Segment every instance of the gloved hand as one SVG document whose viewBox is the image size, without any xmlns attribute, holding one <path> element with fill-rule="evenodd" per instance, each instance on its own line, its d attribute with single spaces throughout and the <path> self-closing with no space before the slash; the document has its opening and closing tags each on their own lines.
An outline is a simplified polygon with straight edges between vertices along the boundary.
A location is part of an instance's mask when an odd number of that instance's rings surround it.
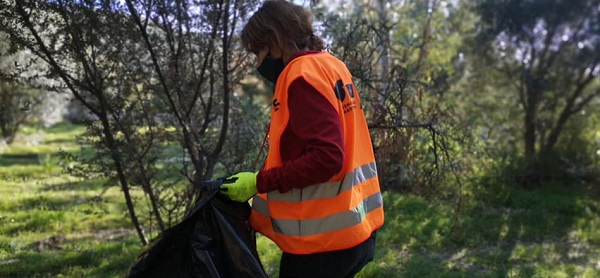
<svg viewBox="0 0 600 278">
<path fill-rule="evenodd" d="M 229 199 L 240 202 L 244 202 L 249 200 L 253 196 L 257 193 L 256 182 L 257 173 L 249 172 L 240 172 L 225 179 L 222 184 L 220 188 L 221 192 L 226 195 Z"/>
</svg>

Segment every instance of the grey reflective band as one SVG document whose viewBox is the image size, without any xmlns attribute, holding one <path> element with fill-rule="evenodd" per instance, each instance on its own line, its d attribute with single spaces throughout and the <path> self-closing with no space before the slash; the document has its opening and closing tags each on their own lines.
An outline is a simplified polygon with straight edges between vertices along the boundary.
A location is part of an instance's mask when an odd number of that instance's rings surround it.
<svg viewBox="0 0 600 278">
<path fill-rule="evenodd" d="M 351 210 L 335 214 L 327 217 L 307 220 L 290 220 L 272 219 L 273 228 L 275 232 L 291 236 L 308 236 L 343 229 L 357 225 L 364 221 L 368 213 L 378 208 L 382 207 L 383 203 L 381 193 L 377 192 L 364 200 L 357 206 Z"/>
<path fill-rule="evenodd" d="M 252 197 L 252 209 L 259 213 L 259 214 L 263 215 L 267 217 L 270 217 L 267 201 L 257 196 L 256 195 L 253 199 Z"/>
<path fill-rule="evenodd" d="M 341 182 L 328 182 L 309 186 L 303 189 L 294 188 L 288 192 L 282 194 L 277 191 L 268 192 L 268 199 L 270 200 L 288 202 L 297 202 L 309 200 L 313 200 L 323 198 L 329 198 L 337 196 L 343 191 L 351 189 L 356 185 L 362 183 L 371 178 L 377 177 L 377 170 L 375 162 L 371 162 L 360 166 L 354 169 L 353 171 L 346 174 Z"/>
</svg>

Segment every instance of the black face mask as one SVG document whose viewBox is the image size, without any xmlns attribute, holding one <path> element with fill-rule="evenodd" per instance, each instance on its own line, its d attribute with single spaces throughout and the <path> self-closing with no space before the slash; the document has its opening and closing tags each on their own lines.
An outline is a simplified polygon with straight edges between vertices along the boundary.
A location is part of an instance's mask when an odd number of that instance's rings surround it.
<svg viewBox="0 0 600 278">
<path fill-rule="evenodd" d="M 273 58 L 270 52 L 269 52 L 260 65 L 257 69 L 261 76 L 262 76 L 269 81 L 276 84 L 278 77 L 285 67 L 283 57 L 279 58 Z"/>
</svg>

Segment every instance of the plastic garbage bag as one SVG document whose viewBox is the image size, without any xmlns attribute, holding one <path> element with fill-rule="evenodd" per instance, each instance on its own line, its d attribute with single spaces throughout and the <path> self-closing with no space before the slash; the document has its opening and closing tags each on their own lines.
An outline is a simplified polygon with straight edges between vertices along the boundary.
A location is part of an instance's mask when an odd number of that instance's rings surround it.
<svg viewBox="0 0 600 278">
<path fill-rule="evenodd" d="M 254 232 L 249 225 L 250 207 L 248 203 L 241 203 L 233 201 L 217 193 L 222 179 L 203 183 L 203 191 L 196 202 L 195 206 L 185 219 L 176 225 L 166 230 L 155 240 L 149 248 L 141 254 L 128 272 L 127 277 L 133 278 L 142 277 L 267 277 L 256 250 L 256 240 Z"/>
</svg>

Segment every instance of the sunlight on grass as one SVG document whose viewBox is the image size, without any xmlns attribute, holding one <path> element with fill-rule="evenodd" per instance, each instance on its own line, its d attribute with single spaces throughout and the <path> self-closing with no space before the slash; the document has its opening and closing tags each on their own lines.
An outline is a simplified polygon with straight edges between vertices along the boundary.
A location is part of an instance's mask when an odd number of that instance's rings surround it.
<svg viewBox="0 0 600 278">
<path fill-rule="evenodd" d="M 79 149 L 75 142 L 75 137 L 85 129 L 78 126 L 61 125 L 42 132 L 34 128 L 24 127 L 23 136 L 34 135 L 40 145 L 30 145 L 26 138 L 21 138 L 0 155 L 0 193 L 3 197 L 0 201 L 0 277 L 46 277 L 60 274 L 66 277 L 120 277 L 142 248 L 130 225 L 130 221 L 123 209 L 122 194 L 118 188 L 105 189 L 106 180 L 84 180 L 66 175 L 62 171 L 58 155 L 54 154 L 60 150 L 75 151 Z"/>
</svg>

